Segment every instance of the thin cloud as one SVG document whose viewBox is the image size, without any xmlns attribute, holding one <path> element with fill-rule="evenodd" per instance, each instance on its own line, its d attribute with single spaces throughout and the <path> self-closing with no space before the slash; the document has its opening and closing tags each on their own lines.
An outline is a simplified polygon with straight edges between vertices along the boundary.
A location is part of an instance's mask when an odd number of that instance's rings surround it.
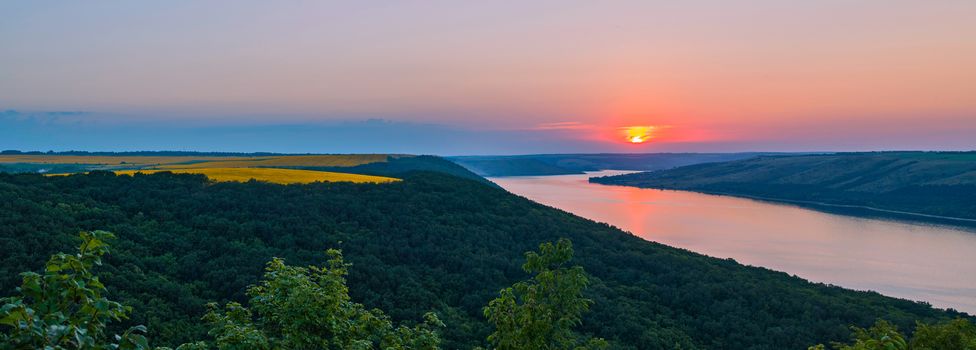
<svg viewBox="0 0 976 350">
<path fill-rule="evenodd" d="M 535 126 L 530 130 L 587 130 L 596 128 L 592 125 L 576 121 L 569 121 L 567 122 L 543 123 Z"/>
</svg>

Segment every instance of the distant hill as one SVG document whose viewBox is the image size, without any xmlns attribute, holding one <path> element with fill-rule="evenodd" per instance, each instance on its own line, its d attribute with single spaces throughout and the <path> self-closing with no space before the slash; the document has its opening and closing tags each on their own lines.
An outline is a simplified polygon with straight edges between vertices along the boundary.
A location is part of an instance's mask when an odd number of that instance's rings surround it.
<svg viewBox="0 0 976 350">
<path fill-rule="evenodd" d="M 931 221 L 942 221 L 976 225 L 976 152 L 871 152 L 867 153 L 847 153 L 824 155 L 768 156 L 727 162 L 693 165 L 667 170 L 594 178 L 589 180 L 595 183 L 653 188 L 686 190 L 788 201 L 835 211 L 869 213 Z M 960 220 L 941 218 L 941 216 L 964 219 Z"/>
<path fill-rule="evenodd" d="M 776 153 L 651 153 L 647 154 L 549 154 L 506 156 L 460 156 L 447 158 L 480 175 L 489 177 L 580 174 L 590 171 L 609 170 L 632 170 L 645 171 L 665 169 L 688 165 L 711 162 L 718 162 L 750 158 L 761 155 L 767 155 Z"/>
</svg>

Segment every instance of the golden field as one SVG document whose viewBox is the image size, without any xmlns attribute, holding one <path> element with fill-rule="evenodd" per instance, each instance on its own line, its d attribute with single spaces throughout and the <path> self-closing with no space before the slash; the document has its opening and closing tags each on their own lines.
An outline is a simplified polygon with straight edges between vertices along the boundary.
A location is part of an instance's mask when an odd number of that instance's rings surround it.
<svg viewBox="0 0 976 350">
<path fill-rule="evenodd" d="M 73 164 L 100 165 L 102 169 L 107 170 L 122 168 L 163 168 L 176 169 L 199 168 L 231 168 L 264 167 L 347 167 L 386 161 L 388 156 L 401 157 L 400 155 L 372 154 L 353 154 L 351 155 L 295 155 L 273 156 L 234 156 L 230 157 L 214 156 L 86 156 L 64 155 L 0 155 L 0 164 L 7 163 L 52 164 Z"/>
<path fill-rule="evenodd" d="M 132 175 L 138 173 L 149 174 L 166 171 L 177 173 L 202 174 L 215 181 L 224 181 L 245 182 L 253 179 L 259 181 L 281 184 L 291 184 L 320 182 L 388 183 L 401 180 L 395 178 L 367 175 L 305 170 L 270 168 L 253 168 L 232 167 L 228 168 L 205 168 L 137 170 L 117 171 L 115 173 L 121 175 Z"/>
<path fill-rule="evenodd" d="M 387 161 L 388 157 L 405 157 L 401 155 L 371 154 L 353 154 L 349 155 L 294 155 L 272 156 L 89 156 L 63 155 L 0 155 L 0 164 L 22 163 L 33 164 L 80 164 L 85 166 L 78 171 L 97 170 L 107 170 L 123 175 L 142 173 L 148 174 L 164 171 L 180 173 L 202 174 L 215 181 L 233 181 L 244 182 L 252 179 L 281 184 L 306 183 L 319 181 L 336 182 L 385 183 L 400 180 L 395 178 L 347 173 L 292 169 L 285 169 L 289 167 L 352 167 L 360 165 Z M 68 174 L 47 174 L 52 176 Z"/>
<path fill-rule="evenodd" d="M 217 159 L 204 161 L 192 164 L 170 164 L 161 166 L 158 168 L 177 168 L 181 169 L 198 168 L 239 168 L 262 167 L 287 167 L 291 166 L 320 167 L 349 167 L 366 164 L 386 161 L 388 156 L 384 154 L 363 154 L 361 155 L 300 155 L 284 156 L 262 157 L 247 157 L 223 160 Z"/>
<path fill-rule="evenodd" d="M 121 165 L 138 166 L 145 166 L 202 161 L 215 161 L 228 160 L 247 159 L 252 157 L 203 157 L 181 156 L 83 156 L 61 155 L 0 155 L 0 163 L 21 163 L 44 164 L 84 164 L 117 166 Z"/>
</svg>

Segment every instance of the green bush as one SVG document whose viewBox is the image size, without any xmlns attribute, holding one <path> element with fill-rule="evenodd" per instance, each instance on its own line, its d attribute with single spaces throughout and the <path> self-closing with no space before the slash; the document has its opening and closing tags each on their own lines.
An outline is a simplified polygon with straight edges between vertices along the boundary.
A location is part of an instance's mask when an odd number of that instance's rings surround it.
<svg viewBox="0 0 976 350">
<path fill-rule="evenodd" d="M 0 325 L 4 326 L 0 337 L 0 349 L 148 349 L 147 339 L 141 334 L 145 332 L 144 326 L 131 327 L 121 335 L 107 335 L 106 327 L 108 323 L 125 319 L 132 309 L 102 296 L 107 290 L 94 273 L 93 268 L 102 264 L 101 257 L 109 252 L 108 240 L 115 237 L 110 233 L 103 231 L 81 232 L 82 242 L 76 255 L 60 253 L 52 256 L 46 265 L 43 274 L 28 272 L 21 274 L 23 281 L 18 290 L 20 296 L 0 298 Z"/>
</svg>

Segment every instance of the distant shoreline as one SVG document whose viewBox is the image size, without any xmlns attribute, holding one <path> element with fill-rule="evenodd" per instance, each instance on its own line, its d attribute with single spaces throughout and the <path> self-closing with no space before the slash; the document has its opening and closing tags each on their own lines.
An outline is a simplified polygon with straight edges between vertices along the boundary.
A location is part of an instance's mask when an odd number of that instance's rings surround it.
<svg viewBox="0 0 976 350">
<path fill-rule="evenodd" d="M 962 227 L 971 230 L 976 227 L 976 219 L 961 218 L 887 209 L 857 205 L 835 204 L 823 202 L 787 199 L 725 192 L 690 189 L 683 189 L 649 186 L 636 186 L 604 183 L 589 181 L 593 183 L 606 186 L 617 186 L 637 188 L 691 192 L 714 195 L 742 198 L 781 204 L 794 204 L 800 207 L 816 210 L 820 208 L 837 209 L 853 209 L 852 211 L 836 210 L 819 210 L 824 212 L 864 218 L 872 218 L 872 216 L 852 213 L 854 211 L 860 211 L 881 214 L 873 217 L 875 218 L 904 219 L 916 223 L 942 224 Z"/>
</svg>

